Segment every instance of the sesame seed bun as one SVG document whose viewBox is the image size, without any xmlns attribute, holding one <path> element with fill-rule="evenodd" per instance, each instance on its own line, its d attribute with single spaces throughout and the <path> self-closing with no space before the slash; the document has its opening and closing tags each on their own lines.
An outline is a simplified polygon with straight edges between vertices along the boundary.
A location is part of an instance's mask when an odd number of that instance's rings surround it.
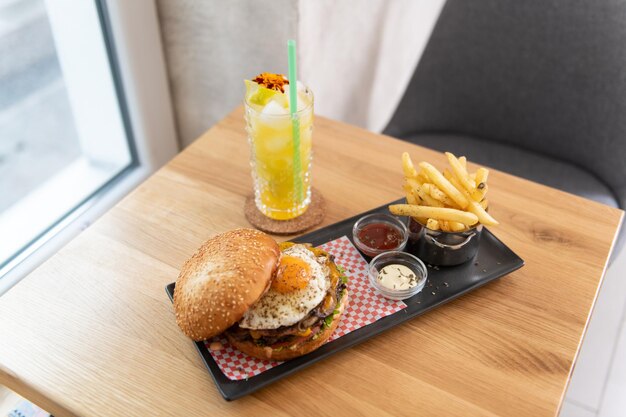
<svg viewBox="0 0 626 417">
<path fill-rule="evenodd" d="M 291 346 L 279 349 L 273 349 L 270 347 L 259 346 L 251 340 L 239 341 L 226 332 L 226 335 L 230 343 L 238 350 L 250 356 L 262 359 L 267 359 L 283 361 L 295 358 L 311 352 L 317 349 L 327 341 L 336 329 L 341 320 L 342 314 L 348 303 L 348 290 L 345 288 L 339 304 L 336 309 L 338 311 L 333 315 L 333 320 L 329 327 L 321 331 L 315 339 L 309 339 Z"/>
<path fill-rule="evenodd" d="M 236 229 L 215 236 L 206 241 L 183 266 L 176 282 L 174 297 L 174 308 L 177 324 L 186 335 L 196 341 L 204 340 L 219 334 L 240 320 L 248 309 L 257 302 L 268 288 L 278 263 L 280 252 L 278 244 L 268 234 L 252 229 Z"/>
</svg>

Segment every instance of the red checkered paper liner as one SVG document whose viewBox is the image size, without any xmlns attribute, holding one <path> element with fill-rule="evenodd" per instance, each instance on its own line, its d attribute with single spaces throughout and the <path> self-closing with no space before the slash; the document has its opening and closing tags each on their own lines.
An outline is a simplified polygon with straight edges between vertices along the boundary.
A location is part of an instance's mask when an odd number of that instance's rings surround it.
<svg viewBox="0 0 626 417">
<path fill-rule="evenodd" d="M 347 237 L 344 236 L 319 246 L 336 257 L 334 262 L 344 268 L 348 277 L 349 303 L 341 318 L 341 322 L 329 340 L 331 341 L 372 323 L 382 318 L 395 313 L 407 307 L 404 302 L 385 299 L 370 287 L 367 271 L 368 264 Z M 243 380 L 260 374 L 282 363 L 283 362 L 257 359 L 242 353 L 230 345 L 225 337 L 219 336 L 210 340 L 205 341 L 205 345 L 220 369 L 229 380 Z M 214 342 L 219 342 L 223 347 L 219 350 L 211 350 L 209 346 Z"/>
</svg>

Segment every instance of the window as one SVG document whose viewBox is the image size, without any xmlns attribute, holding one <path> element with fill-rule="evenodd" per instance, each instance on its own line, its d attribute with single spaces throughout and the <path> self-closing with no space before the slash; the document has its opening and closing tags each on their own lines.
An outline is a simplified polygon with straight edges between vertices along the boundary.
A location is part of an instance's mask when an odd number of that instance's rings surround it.
<svg viewBox="0 0 626 417">
<path fill-rule="evenodd" d="M 174 154 L 177 148 L 154 3 L 113 1 L 31 0 L 4 0 L 0 5 L 0 294 L 3 277 L 58 233 L 87 212 L 98 200 L 114 192 L 126 179 L 125 190 L 130 188 Z M 164 101 L 160 108 L 146 99 L 146 91 L 150 91 L 150 101 L 154 100 L 155 87 Z M 133 60 L 133 49 L 142 49 L 142 60 Z M 151 129 L 158 128 L 161 134 L 149 135 Z M 142 65 L 152 69 L 147 77 Z"/>
</svg>

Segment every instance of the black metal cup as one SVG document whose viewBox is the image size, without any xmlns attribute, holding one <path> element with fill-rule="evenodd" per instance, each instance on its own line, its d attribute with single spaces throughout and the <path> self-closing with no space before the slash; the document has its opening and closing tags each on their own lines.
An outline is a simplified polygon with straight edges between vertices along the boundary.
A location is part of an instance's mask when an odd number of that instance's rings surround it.
<svg viewBox="0 0 626 417">
<path fill-rule="evenodd" d="M 483 227 L 481 224 L 466 231 L 460 232 L 447 232 L 439 230 L 431 230 L 412 218 L 409 218 L 408 228 L 409 232 L 409 243 L 406 250 L 414 254 L 428 264 L 439 266 L 449 266 L 458 265 L 469 261 L 474 258 L 478 251 L 480 239 Z"/>
</svg>

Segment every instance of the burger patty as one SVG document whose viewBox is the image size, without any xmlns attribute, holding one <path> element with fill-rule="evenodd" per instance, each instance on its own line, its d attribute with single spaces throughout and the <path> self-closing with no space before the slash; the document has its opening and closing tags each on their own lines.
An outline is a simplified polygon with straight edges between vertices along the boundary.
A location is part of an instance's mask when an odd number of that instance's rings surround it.
<svg viewBox="0 0 626 417">
<path fill-rule="evenodd" d="M 328 295 L 332 297 L 332 302 L 327 303 L 327 297 L 317 306 L 306 315 L 303 319 L 291 326 L 284 326 L 274 329 L 269 329 L 253 330 L 239 327 L 238 323 L 227 330 L 230 336 L 239 341 L 254 340 L 257 344 L 267 346 L 290 341 L 299 337 L 298 334 L 305 332 L 309 329 L 314 330 L 307 337 L 312 337 L 323 327 L 324 321 L 327 317 L 333 314 L 343 293 L 347 285 L 340 280 L 336 286 L 334 293 Z"/>
</svg>

